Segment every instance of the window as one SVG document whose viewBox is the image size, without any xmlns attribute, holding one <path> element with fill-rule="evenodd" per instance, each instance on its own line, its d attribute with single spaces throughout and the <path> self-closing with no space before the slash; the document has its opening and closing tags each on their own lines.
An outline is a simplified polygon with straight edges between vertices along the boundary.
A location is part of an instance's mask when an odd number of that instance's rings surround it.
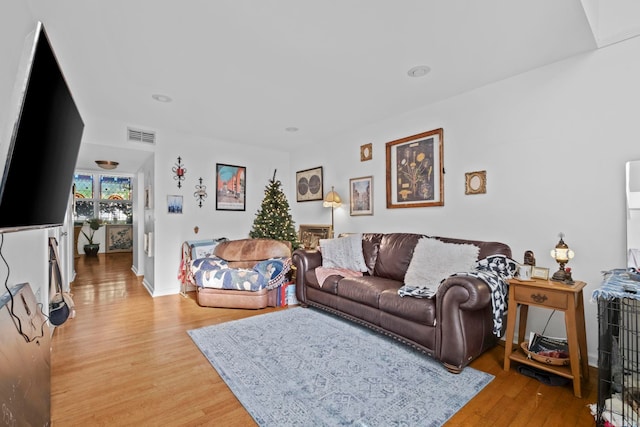
<svg viewBox="0 0 640 427">
<path fill-rule="evenodd" d="M 130 223 L 132 219 L 132 207 L 131 200 L 132 194 L 130 177 L 95 174 L 74 174 L 74 181 L 75 190 L 74 197 L 75 204 L 74 221 L 81 222 L 90 218 L 98 218 L 107 223 Z"/>
</svg>

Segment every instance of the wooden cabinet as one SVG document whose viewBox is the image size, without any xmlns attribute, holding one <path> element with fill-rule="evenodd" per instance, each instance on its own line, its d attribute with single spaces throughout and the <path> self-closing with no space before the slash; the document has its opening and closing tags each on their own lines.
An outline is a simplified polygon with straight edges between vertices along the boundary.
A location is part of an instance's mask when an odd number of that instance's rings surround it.
<svg viewBox="0 0 640 427">
<path fill-rule="evenodd" d="M 510 287 L 505 345 L 504 370 L 509 370 L 511 361 L 529 365 L 545 371 L 553 373 L 572 380 L 575 397 L 581 397 L 581 377 L 588 379 L 589 372 L 588 367 L 583 295 L 584 282 L 576 281 L 573 286 L 551 281 L 543 280 L 522 281 L 513 279 L 508 282 Z M 521 342 L 527 339 L 525 335 L 528 311 L 529 306 L 534 306 L 563 311 L 565 316 L 565 322 L 570 359 L 570 366 L 560 366 L 544 364 L 528 358 L 518 347 L 514 352 L 514 339 L 517 308 L 521 309 L 517 339 Z"/>
</svg>

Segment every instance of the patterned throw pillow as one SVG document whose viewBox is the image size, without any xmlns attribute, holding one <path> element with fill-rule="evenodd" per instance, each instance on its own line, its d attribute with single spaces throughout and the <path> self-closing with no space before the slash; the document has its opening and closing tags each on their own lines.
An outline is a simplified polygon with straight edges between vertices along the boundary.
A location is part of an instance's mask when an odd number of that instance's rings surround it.
<svg viewBox="0 0 640 427">
<path fill-rule="evenodd" d="M 326 268 L 342 268 L 353 271 L 365 272 L 368 271 L 364 258 L 362 248 L 362 234 L 352 234 L 345 237 L 341 237 L 336 239 L 320 239 L 320 245 L 322 256 L 322 266 Z"/>
<path fill-rule="evenodd" d="M 506 278 L 513 278 L 518 268 L 518 263 L 514 260 L 504 255 L 496 254 L 477 261 L 476 267 L 478 270 L 487 271 L 492 271 Z"/>
</svg>

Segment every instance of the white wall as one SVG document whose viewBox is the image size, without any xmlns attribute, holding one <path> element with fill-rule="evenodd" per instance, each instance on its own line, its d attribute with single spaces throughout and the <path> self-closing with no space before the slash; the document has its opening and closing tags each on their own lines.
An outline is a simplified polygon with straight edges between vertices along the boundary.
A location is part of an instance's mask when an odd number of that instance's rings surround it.
<svg viewBox="0 0 640 427">
<path fill-rule="evenodd" d="M 143 283 L 150 293 L 154 294 L 155 262 L 156 247 L 155 240 L 156 231 L 155 222 L 155 196 L 156 190 L 154 186 L 154 180 L 155 166 L 154 162 L 155 156 L 151 156 L 143 165 L 139 172 L 138 176 L 140 180 L 136 186 L 137 192 L 134 196 L 134 204 L 138 209 L 134 213 L 134 223 L 143 230 L 136 233 L 137 238 L 144 237 L 146 233 L 148 240 L 148 248 L 147 252 L 139 252 L 139 263 L 137 267 L 139 274 L 144 275 Z M 145 201 L 146 191 L 150 193 L 148 202 Z M 138 240 L 136 247 L 140 248 L 140 243 Z"/>
<path fill-rule="evenodd" d="M 597 311 L 589 296 L 601 281 L 601 270 L 625 266 L 625 161 L 640 158 L 640 145 L 637 141 L 637 121 L 640 114 L 640 37 L 593 52 L 578 56 L 444 101 L 318 144 L 315 149 L 292 153 L 292 180 L 296 171 L 323 165 L 325 186 L 334 185 L 347 203 L 336 211 L 336 231 L 414 232 L 454 237 L 502 241 L 510 244 L 515 259 L 522 262 L 524 250 L 534 250 L 539 266 L 558 269 L 548 252 L 557 244 L 559 231 L 566 234 L 565 241 L 577 254 L 570 264 L 574 278 L 589 283 L 584 293 L 590 362 L 595 364 L 597 356 Z M 442 208 L 385 209 L 385 142 L 439 127 L 444 128 L 445 204 Z M 350 217 L 348 205 L 348 178 L 374 176 L 374 217 Z M 318 202 L 291 204 L 297 223 L 329 223 L 331 214 Z M 465 195 L 465 172 L 487 170 L 487 195 Z M 529 327 L 542 330 L 550 312 L 546 310 L 531 310 Z M 563 315 L 555 314 L 547 332 L 564 336 Z M 373 142 L 373 161 L 359 162 L 359 145 Z"/>
<path fill-rule="evenodd" d="M 235 239 L 247 238 L 260 205 L 264 197 L 264 190 L 275 169 L 285 192 L 291 187 L 289 160 L 288 154 L 259 147 L 242 146 L 229 142 L 196 137 L 192 135 L 178 134 L 163 130 L 158 133 L 155 160 L 154 197 L 155 254 L 153 288 L 153 296 L 178 293 L 180 288 L 177 278 L 181 252 L 181 245 L 183 241 L 224 237 Z M 216 163 L 246 166 L 246 211 L 219 211 L 215 209 L 215 185 Z M 183 214 L 167 214 L 167 195 L 183 195 Z M 172 169 L 180 155 L 187 171 L 181 188 L 177 188 L 177 181 L 173 179 Z M 199 207 L 194 195 L 199 176 L 203 178 L 203 183 L 207 188 L 208 197 L 203 201 L 203 206 Z M 199 233 L 193 232 L 197 225 Z"/>
</svg>

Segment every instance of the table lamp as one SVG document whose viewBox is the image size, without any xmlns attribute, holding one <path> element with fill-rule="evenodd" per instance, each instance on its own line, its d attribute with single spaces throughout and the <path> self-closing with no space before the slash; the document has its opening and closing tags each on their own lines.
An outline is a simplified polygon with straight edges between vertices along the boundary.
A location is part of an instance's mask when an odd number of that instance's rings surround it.
<svg viewBox="0 0 640 427">
<path fill-rule="evenodd" d="M 550 254 L 552 258 L 554 258 L 559 265 L 559 270 L 554 273 L 551 280 L 556 281 L 564 281 L 569 278 L 565 270 L 564 266 L 574 257 L 574 253 L 563 240 L 564 234 L 560 233 L 559 235 L 560 239 L 558 243 L 555 248 L 551 250 Z"/>
</svg>

